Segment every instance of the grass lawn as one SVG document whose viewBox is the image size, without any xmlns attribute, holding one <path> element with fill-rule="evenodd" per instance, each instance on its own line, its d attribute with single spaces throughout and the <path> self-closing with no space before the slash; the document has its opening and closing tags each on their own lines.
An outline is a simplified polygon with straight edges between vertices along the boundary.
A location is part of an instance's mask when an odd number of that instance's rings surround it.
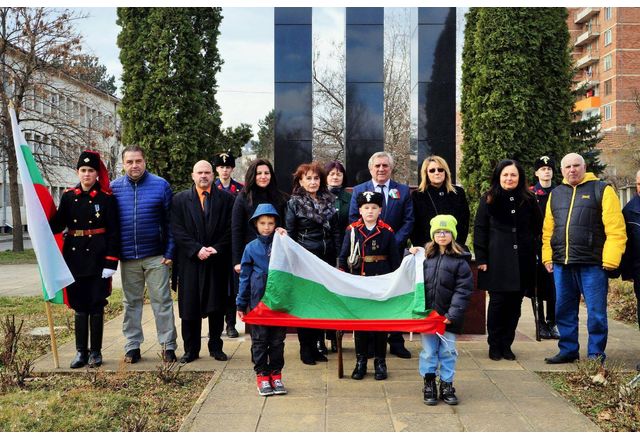
<svg viewBox="0 0 640 439">
<path fill-rule="evenodd" d="M 0 297 L 0 321 L 4 324 L 6 318 L 14 316 L 16 326 L 23 322 L 18 349 L 14 362 L 9 366 L 1 364 L 7 349 L 5 330 L 1 331 L 0 350 L 0 431 L 176 431 L 212 376 L 212 372 L 206 373 L 188 372 L 161 370 L 146 372 L 133 372 L 121 371 L 113 373 L 104 372 L 98 369 L 72 374 L 29 374 L 22 385 L 17 385 L 12 372 L 16 364 L 24 364 L 25 359 L 35 359 L 50 351 L 49 337 L 33 337 L 28 335 L 31 329 L 47 325 L 44 303 L 41 297 Z M 52 305 L 55 325 L 64 328 L 56 331 L 58 345 L 73 340 L 73 312 L 64 305 Z M 114 289 L 105 310 L 107 321 L 122 312 L 122 290 Z"/>
<path fill-rule="evenodd" d="M 0 265 L 28 264 L 33 264 L 37 263 L 35 253 L 33 249 L 28 249 L 22 252 L 14 252 L 10 250 L 0 251 Z"/>
<path fill-rule="evenodd" d="M 103 373 L 91 371 L 79 374 L 58 374 L 37 376 L 28 381 L 23 389 L 17 388 L 0 395 L 0 431 L 176 431 L 212 376 L 212 373 L 181 372 L 177 382 L 163 383 L 154 372 L 139 373 L 133 372 Z"/>
</svg>

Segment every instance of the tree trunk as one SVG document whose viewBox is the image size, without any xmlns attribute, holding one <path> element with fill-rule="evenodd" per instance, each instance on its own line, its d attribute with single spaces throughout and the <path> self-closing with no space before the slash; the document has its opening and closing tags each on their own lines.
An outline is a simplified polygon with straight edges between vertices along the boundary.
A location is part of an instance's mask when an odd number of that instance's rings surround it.
<svg viewBox="0 0 640 439">
<path fill-rule="evenodd" d="M 24 251 L 23 234 L 20 205 L 18 179 L 17 159 L 15 153 L 15 148 L 9 146 L 13 140 L 7 135 L 5 147 L 7 153 L 9 180 L 9 189 L 12 214 L 13 248 L 13 252 Z M 10 121 L 7 120 L 8 115 L 7 113 L 4 121 L 5 127 L 5 133 L 12 133 Z"/>
</svg>

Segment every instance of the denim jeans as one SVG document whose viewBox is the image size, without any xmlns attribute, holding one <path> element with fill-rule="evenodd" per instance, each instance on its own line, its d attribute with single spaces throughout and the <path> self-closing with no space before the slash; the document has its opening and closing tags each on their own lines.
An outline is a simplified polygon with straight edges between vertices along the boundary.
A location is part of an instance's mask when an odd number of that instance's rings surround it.
<svg viewBox="0 0 640 439">
<path fill-rule="evenodd" d="M 437 334 L 421 334 L 422 348 L 419 358 L 419 370 L 421 377 L 428 373 L 436 373 L 439 365 L 439 373 L 441 381 L 452 383 L 455 373 L 455 367 L 458 355 L 456 348 L 456 341 L 457 335 L 450 332 L 445 332 L 443 337 L 446 339 L 446 344 Z"/>
<path fill-rule="evenodd" d="M 161 263 L 162 255 L 121 262 L 121 273 L 123 292 L 123 306 L 124 310 L 123 333 L 126 339 L 125 352 L 134 349 L 138 349 L 144 340 L 142 325 L 142 316 L 145 288 L 146 283 L 155 321 L 158 343 L 168 350 L 175 350 L 177 346 L 176 340 L 177 334 L 174 321 L 173 304 L 169 286 L 169 267 Z"/>
<path fill-rule="evenodd" d="M 578 317 L 580 296 L 582 293 L 587 309 L 588 349 L 588 358 L 600 357 L 604 361 L 608 334 L 607 305 L 608 279 L 605 271 L 602 267 L 595 265 L 563 264 L 554 264 L 554 278 L 556 289 L 556 321 L 560 337 L 558 344 L 561 356 L 577 356 L 579 352 L 578 329 Z"/>
</svg>

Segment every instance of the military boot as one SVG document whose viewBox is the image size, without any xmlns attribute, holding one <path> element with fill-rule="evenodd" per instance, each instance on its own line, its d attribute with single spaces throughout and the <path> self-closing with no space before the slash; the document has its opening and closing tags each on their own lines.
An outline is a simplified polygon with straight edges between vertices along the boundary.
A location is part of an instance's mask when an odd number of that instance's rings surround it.
<svg viewBox="0 0 640 439">
<path fill-rule="evenodd" d="M 356 360 L 356 365 L 351 375 L 352 379 L 359 380 L 363 379 L 367 372 L 367 359 L 366 355 L 356 355 L 357 362 Z"/>
<path fill-rule="evenodd" d="M 88 343 L 89 321 L 89 314 L 76 312 L 75 315 L 75 329 L 74 327 L 77 353 L 70 365 L 70 368 L 74 369 L 84 367 L 88 361 L 88 348 L 87 350 Z"/>
<path fill-rule="evenodd" d="M 102 365 L 102 358 L 101 351 L 103 336 L 103 331 L 104 315 L 102 314 L 90 314 L 90 351 L 88 361 L 89 368 L 98 367 Z"/>
<path fill-rule="evenodd" d="M 387 369 L 386 362 L 384 358 L 375 358 L 374 361 L 374 371 L 375 373 L 374 378 L 377 380 L 383 380 L 387 379 Z"/>
</svg>

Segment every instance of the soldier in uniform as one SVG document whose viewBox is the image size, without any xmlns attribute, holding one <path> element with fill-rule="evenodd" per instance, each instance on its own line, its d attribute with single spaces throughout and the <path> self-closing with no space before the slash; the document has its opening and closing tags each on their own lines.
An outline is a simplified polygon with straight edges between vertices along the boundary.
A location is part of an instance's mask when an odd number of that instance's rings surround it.
<svg viewBox="0 0 640 439">
<path fill-rule="evenodd" d="M 78 368 L 85 366 L 98 367 L 103 363 L 101 353 L 104 318 L 104 308 L 111 291 L 111 277 L 117 269 L 120 241 L 117 203 L 110 190 L 107 170 L 98 153 L 91 151 L 83 151 L 76 166 L 80 182 L 76 187 L 67 189 L 63 194 L 57 211 L 49 221 L 53 233 L 59 233 L 66 228 L 63 250 L 63 255 L 76 281 L 66 288 L 66 302 L 75 312 L 75 334 L 77 354 L 69 367 Z M 91 344 L 88 351 L 89 332 Z"/>
<path fill-rule="evenodd" d="M 234 180 L 231 175 L 235 167 L 235 157 L 229 152 L 223 152 L 214 156 L 214 165 L 218 178 L 214 181 L 214 185 L 219 189 L 230 193 L 235 197 L 243 189 L 244 185 Z M 235 327 L 236 321 L 236 309 L 235 304 L 239 281 L 239 275 L 234 271 L 230 260 L 229 259 L 230 278 L 230 282 L 228 307 L 225 314 L 226 330 L 227 336 L 231 338 L 237 338 L 239 334 Z"/>
<path fill-rule="evenodd" d="M 390 273 L 400 265 L 401 260 L 393 229 L 379 218 L 383 203 L 383 195 L 377 192 L 366 191 L 358 194 L 356 199 L 360 214 L 360 218 L 348 226 L 345 234 L 341 252 L 338 261 L 339 269 L 363 276 L 374 276 Z M 386 345 L 388 333 L 384 332 L 355 331 L 356 365 L 351 378 L 358 380 L 363 379 L 367 369 L 367 354 L 369 342 L 373 339 L 375 380 L 383 380 L 387 378 L 386 357 Z"/>
</svg>

